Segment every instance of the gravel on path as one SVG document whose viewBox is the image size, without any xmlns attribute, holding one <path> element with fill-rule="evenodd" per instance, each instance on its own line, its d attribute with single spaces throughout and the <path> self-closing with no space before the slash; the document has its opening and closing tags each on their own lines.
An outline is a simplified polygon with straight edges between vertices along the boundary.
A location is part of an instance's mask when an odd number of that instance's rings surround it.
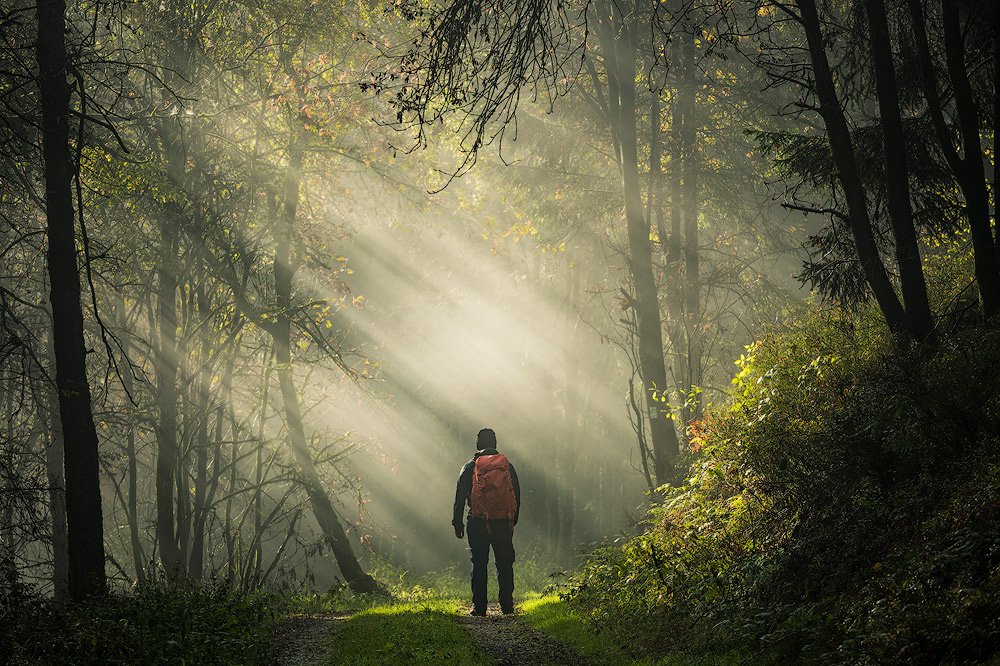
<svg viewBox="0 0 1000 666">
<path fill-rule="evenodd" d="M 458 622 L 465 627 L 477 645 L 500 666 L 540 666 L 544 665 L 561 666 L 586 666 L 591 663 L 570 647 L 555 640 L 519 621 L 516 615 L 503 615 L 498 607 L 491 605 L 486 617 L 458 616 Z"/>
<path fill-rule="evenodd" d="M 331 638 L 337 624 L 351 616 L 347 613 L 323 613 L 290 616 L 279 621 L 274 628 L 271 652 L 263 662 L 280 666 L 310 666 L 326 664 L 331 661 L 334 644 Z"/>
</svg>

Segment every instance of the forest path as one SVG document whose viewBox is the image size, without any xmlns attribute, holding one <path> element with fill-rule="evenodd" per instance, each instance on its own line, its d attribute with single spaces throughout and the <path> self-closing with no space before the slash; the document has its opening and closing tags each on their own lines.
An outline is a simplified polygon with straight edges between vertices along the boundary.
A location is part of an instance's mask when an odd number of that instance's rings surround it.
<svg viewBox="0 0 1000 666">
<path fill-rule="evenodd" d="M 459 615 L 457 620 L 469 633 L 476 645 L 499 666 L 571 666 L 588 666 L 591 662 L 570 647 L 521 622 L 516 615 L 503 615 L 496 604 L 491 604 L 486 617 L 474 617 L 467 615 Z"/>
<path fill-rule="evenodd" d="M 331 639 L 337 625 L 352 617 L 350 613 L 310 613 L 288 617 L 279 621 L 273 630 L 273 652 L 265 662 L 283 666 L 307 666 L 327 664 L 331 661 L 335 645 Z"/>
<path fill-rule="evenodd" d="M 406 664 L 464 666 L 588 666 L 592 663 L 572 647 L 530 626 L 515 615 L 504 616 L 495 604 L 490 606 L 487 617 L 470 617 L 466 604 L 453 600 L 439 602 L 417 602 L 376 606 L 355 612 L 300 613 L 283 618 L 274 625 L 271 649 L 262 662 L 282 666 L 309 666 Z"/>
</svg>

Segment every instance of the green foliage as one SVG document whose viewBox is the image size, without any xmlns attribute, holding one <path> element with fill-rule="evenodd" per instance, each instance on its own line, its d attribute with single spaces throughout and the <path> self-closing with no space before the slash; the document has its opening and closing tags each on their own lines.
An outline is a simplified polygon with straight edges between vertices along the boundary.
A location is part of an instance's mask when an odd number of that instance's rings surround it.
<svg viewBox="0 0 1000 666">
<path fill-rule="evenodd" d="M 377 560 L 371 567 L 372 574 L 389 589 L 393 597 L 399 600 L 411 602 L 424 600 L 466 598 L 471 596 L 468 567 L 453 565 L 438 571 L 416 574 L 401 569 L 384 560 Z M 563 572 L 557 567 L 535 558 L 528 558 L 515 563 L 515 577 L 516 595 L 521 598 L 549 591 L 561 580 Z M 496 578 L 491 575 L 488 580 L 490 599 L 497 599 Z"/>
<path fill-rule="evenodd" d="M 261 660 L 273 616 L 270 597 L 262 594 L 241 594 L 224 587 L 183 587 L 154 584 L 130 592 L 116 592 L 105 599 L 59 609 L 46 600 L 25 595 L 17 599 L 5 599 L 1 616 L 0 649 L 11 664 L 254 664 Z"/>
<path fill-rule="evenodd" d="M 285 615 L 304 614 L 337 614 L 365 610 L 379 603 L 379 598 L 373 595 L 361 594 L 355 594 L 345 586 L 320 593 L 311 592 L 293 595 L 282 600 L 278 605 L 281 614 Z"/>
<path fill-rule="evenodd" d="M 729 654 L 695 657 L 686 654 L 660 655 L 656 657 L 630 657 L 627 650 L 607 640 L 586 624 L 583 617 L 567 604 L 563 597 L 553 594 L 530 599 L 519 605 L 519 617 L 524 623 L 573 648 L 587 659 L 588 663 L 611 666 L 673 666 L 725 666 L 739 663 L 738 654 Z"/>
<path fill-rule="evenodd" d="M 441 570 L 417 574 L 399 567 L 387 559 L 377 558 L 370 563 L 369 571 L 388 592 L 394 602 L 405 603 L 438 602 L 472 598 L 467 568 L 452 565 Z M 286 598 L 279 603 L 283 614 L 339 613 L 361 611 L 384 605 L 386 601 L 385 597 L 353 593 L 348 586 L 344 585 L 322 593 L 299 594 Z M 559 581 L 563 580 L 564 572 L 535 558 L 528 558 L 515 564 L 515 583 L 518 599 L 553 591 Z M 495 576 L 488 579 L 491 600 L 498 597 Z"/>
<path fill-rule="evenodd" d="M 969 328 L 942 337 L 934 346 L 901 350 L 891 344 L 872 315 L 810 316 L 780 334 L 769 335 L 750 347 L 740 360 L 729 407 L 716 410 L 694 426 L 690 477 L 679 488 L 663 488 L 663 499 L 649 512 L 645 532 L 621 545 L 596 552 L 577 577 L 570 597 L 574 608 L 614 638 L 645 653 L 725 654 L 736 649 L 754 663 L 934 663 L 980 661 L 998 652 L 1000 561 L 1000 463 L 995 456 L 1000 430 L 1000 333 L 994 328 Z"/>
<path fill-rule="evenodd" d="M 490 664 L 490 660 L 474 645 L 470 636 L 455 620 L 455 614 L 459 609 L 458 602 L 439 601 L 433 602 L 424 601 L 386 606 L 378 606 L 361 612 L 344 621 L 336 630 L 334 638 L 336 646 L 331 664 L 341 665 L 424 664 L 473 666 Z"/>
<path fill-rule="evenodd" d="M 587 628 L 581 618 L 557 595 L 550 595 L 526 601 L 519 605 L 520 619 L 530 626 L 563 643 L 570 645 L 594 664 L 624 664 L 635 663 L 623 655 L 620 648 L 604 640 L 598 635 Z"/>
</svg>

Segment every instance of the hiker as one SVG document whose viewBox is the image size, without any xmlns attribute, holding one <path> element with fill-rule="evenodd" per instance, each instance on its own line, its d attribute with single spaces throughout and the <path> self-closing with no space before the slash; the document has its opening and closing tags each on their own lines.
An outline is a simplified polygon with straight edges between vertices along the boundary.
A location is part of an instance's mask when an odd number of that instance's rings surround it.
<svg viewBox="0 0 1000 666">
<path fill-rule="evenodd" d="M 457 485 L 453 516 L 453 525 L 456 537 L 462 540 L 467 530 L 472 565 L 471 582 L 473 602 L 472 616 L 485 616 L 487 607 L 487 568 L 491 545 L 494 553 L 499 589 L 499 601 L 503 614 L 514 613 L 513 591 L 514 587 L 513 567 L 515 552 L 512 541 L 513 527 L 517 524 L 520 505 L 520 487 L 516 471 L 505 456 L 497 452 L 495 432 L 490 429 L 483 429 L 478 432 L 475 455 L 462 469 Z M 466 525 L 462 515 L 466 504 L 470 507 Z"/>
</svg>

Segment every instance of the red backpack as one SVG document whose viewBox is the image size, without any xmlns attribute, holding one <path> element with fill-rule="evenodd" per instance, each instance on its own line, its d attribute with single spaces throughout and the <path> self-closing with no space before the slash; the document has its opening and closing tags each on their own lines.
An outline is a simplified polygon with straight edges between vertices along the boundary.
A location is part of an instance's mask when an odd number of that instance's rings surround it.
<svg viewBox="0 0 1000 666">
<path fill-rule="evenodd" d="M 505 518 L 512 522 L 517 511 L 517 504 L 508 459 L 502 454 L 483 455 L 475 459 L 475 463 L 471 496 L 471 517 L 490 520 Z"/>
</svg>

